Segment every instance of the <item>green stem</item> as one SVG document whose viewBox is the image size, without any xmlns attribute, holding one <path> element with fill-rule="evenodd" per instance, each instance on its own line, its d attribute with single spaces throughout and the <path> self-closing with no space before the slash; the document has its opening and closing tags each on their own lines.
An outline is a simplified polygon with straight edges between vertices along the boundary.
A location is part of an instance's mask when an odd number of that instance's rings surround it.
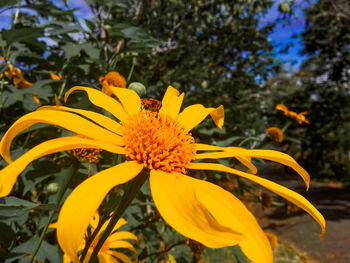
<svg viewBox="0 0 350 263">
<path fill-rule="evenodd" d="M 291 124 L 292 122 L 288 120 L 282 129 L 282 132 L 285 133 L 285 132 Z"/>
<path fill-rule="evenodd" d="M 129 73 L 127 80 L 127 82 L 129 82 L 133 73 L 135 64 L 136 64 L 136 57 L 133 57 L 132 62 L 132 66 Z"/>
<path fill-rule="evenodd" d="M 57 196 L 56 203 L 56 209 L 50 211 L 49 218 L 44 228 L 41 233 L 39 241 L 36 243 L 34 251 L 31 256 L 30 263 L 32 263 L 39 250 L 46 233 L 47 230 L 57 210 L 68 187 L 70 180 L 77 170 L 78 169 L 78 165 L 74 163 L 74 167 L 71 167 L 71 172 L 66 176 L 64 181 L 63 182 L 59 192 Z"/>
<path fill-rule="evenodd" d="M 288 141 L 293 142 L 299 144 L 301 144 L 301 141 L 287 136 L 284 136 L 284 141 Z"/>
<path fill-rule="evenodd" d="M 13 22 L 13 26 L 15 26 L 17 24 L 19 15 L 20 9 L 21 0 L 17 0 L 17 7 L 14 20 Z"/>
<path fill-rule="evenodd" d="M 64 89 L 66 85 L 66 80 L 64 80 L 64 81 L 59 92 L 58 99 L 60 100 L 62 97 Z"/>
<path fill-rule="evenodd" d="M 4 85 L 4 78 L 2 78 L 0 82 L 0 113 L 1 113 L 3 106 L 3 101 L 2 97 Z"/>
<path fill-rule="evenodd" d="M 99 240 L 90 258 L 89 263 L 97 263 L 98 261 L 97 256 L 101 248 L 105 241 L 113 230 L 114 227 L 124 212 L 129 206 L 132 201 L 136 196 L 144 183 L 149 176 L 148 172 L 143 171 L 135 178 L 126 185 L 126 188 L 118 207 L 113 214 L 108 225 L 99 238 Z"/>
<path fill-rule="evenodd" d="M 258 141 L 258 138 L 254 137 L 249 137 L 245 138 L 241 143 L 239 143 L 238 147 L 240 147 L 245 144 L 243 143 L 247 143 L 246 142 L 251 140 Z"/>
<path fill-rule="evenodd" d="M 92 243 L 95 239 L 96 235 L 98 234 L 100 230 L 103 225 L 102 221 L 100 219 L 100 223 L 99 221 L 98 225 L 91 236 L 86 242 L 84 249 L 81 255 L 80 261 L 83 262 Z"/>
</svg>

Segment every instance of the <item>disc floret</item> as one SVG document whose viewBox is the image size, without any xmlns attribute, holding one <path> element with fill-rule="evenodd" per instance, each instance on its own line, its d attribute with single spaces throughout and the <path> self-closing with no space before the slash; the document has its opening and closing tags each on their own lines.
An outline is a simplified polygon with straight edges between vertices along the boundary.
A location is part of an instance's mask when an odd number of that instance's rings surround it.
<svg viewBox="0 0 350 263">
<path fill-rule="evenodd" d="M 138 114 L 131 116 L 123 125 L 123 136 L 125 144 L 126 155 L 129 159 L 138 161 L 144 165 L 144 167 L 151 169 L 157 169 L 169 172 L 176 172 L 185 173 L 186 170 L 185 166 L 195 159 L 195 152 L 194 139 L 190 133 L 188 133 L 182 125 L 167 115 L 160 114 L 157 112 L 147 110 L 143 110 Z"/>
</svg>

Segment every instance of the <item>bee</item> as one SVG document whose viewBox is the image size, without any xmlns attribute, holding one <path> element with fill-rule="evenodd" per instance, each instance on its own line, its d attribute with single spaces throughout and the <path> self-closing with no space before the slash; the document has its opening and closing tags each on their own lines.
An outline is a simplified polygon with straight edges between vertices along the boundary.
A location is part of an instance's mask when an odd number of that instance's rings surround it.
<svg viewBox="0 0 350 263">
<path fill-rule="evenodd" d="M 148 99 L 146 98 L 141 100 L 141 110 L 146 110 L 154 112 L 159 112 L 162 106 L 162 103 L 160 101 L 153 99 Z"/>
</svg>

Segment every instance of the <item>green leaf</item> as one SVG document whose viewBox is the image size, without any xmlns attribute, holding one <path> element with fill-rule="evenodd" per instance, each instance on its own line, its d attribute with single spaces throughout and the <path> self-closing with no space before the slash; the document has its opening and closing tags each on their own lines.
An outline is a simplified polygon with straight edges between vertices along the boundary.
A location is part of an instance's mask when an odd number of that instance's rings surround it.
<svg viewBox="0 0 350 263">
<path fill-rule="evenodd" d="M 49 22 L 45 24 L 46 32 L 48 34 L 51 36 L 53 36 L 70 33 L 83 31 L 83 29 L 79 24 L 73 25 L 72 24 L 58 21 L 52 21 L 54 22 Z"/>
<path fill-rule="evenodd" d="M 15 6 L 17 4 L 17 0 L 2 0 L 0 3 L 0 8 L 2 8 L 6 6 Z"/>
<path fill-rule="evenodd" d="M 43 37 L 44 35 L 44 30 L 41 28 L 20 28 L 18 29 L 14 29 L 8 30 L 3 32 L 4 39 L 7 43 L 9 45 L 15 42 L 34 40 L 38 38 L 39 37 Z"/>
<path fill-rule="evenodd" d="M 44 240 L 41 245 L 40 249 L 37 254 L 35 258 L 39 261 L 41 262 L 45 262 L 47 261 L 53 263 L 57 263 L 61 261 L 59 252 L 58 251 L 58 247 L 50 244 Z M 27 255 L 33 252 L 34 248 L 34 246 L 37 242 L 39 238 L 40 237 L 34 236 L 33 237 L 11 250 L 11 253 L 15 253 L 18 254 L 18 253 Z M 29 258 L 28 256 L 27 256 L 27 263 Z"/>
<path fill-rule="evenodd" d="M 73 57 L 79 55 L 82 49 L 78 44 L 68 43 L 66 45 L 62 46 L 63 51 L 64 49 L 66 59 L 69 60 Z"/>
<path fill-rule="evenodd" d="M 57 208 L 54 204 L 38 204 L 14 197 L 5 197 L 1 199 L 0 200 L 0 218 L 4 218 L 20 216 L 20 215 L 33 209 L 46 210 L 53 210 Z"/>
<path fill-rule="evenodd" d="M 111 27 L 105 27 L 108 32 L 110 36 L 115 36 L 127 39 L 140 40 L 151 40 L 158 41 L 145 32 L 142 28 L 130 25 L 131 24 L 123 23 L 117 23 L 119 24 L 115 24 Z"/>
</svg>

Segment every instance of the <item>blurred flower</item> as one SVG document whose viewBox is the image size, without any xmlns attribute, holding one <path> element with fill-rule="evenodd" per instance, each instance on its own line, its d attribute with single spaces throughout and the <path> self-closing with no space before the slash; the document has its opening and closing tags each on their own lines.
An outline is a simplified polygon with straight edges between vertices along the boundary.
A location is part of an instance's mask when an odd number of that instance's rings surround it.
<svg viewBox="0 0 350 263">
<path fill-rule="evenodd" d="M 194 259 L 193 261 L 197 263 L 203 262 L 202 253 L 204 252 L 205 248 L 205 246 L 204 246 L 200 243 L 191 239 L 187 239 L 185 243 L 190 249 L 193 260 Z"/>
<path fill-rule="evenodd" d="M 167 263 L 176 263 L 176 260 L 174 256 L 170 253 L 168 253 L 168 259 L 164 262 Z"/>
<path fill-rule="evenodd" d="M 33 98 L 35 102 L 39 107 L 41 104 L 40 100 L 38 96 L 34 94 L 30 94 Z"/>
<path fill-rule="evenodd" d="M 259 199 L 263 207 L 264 208 L 262 209 L 271 207 L 273 199 L 271 195 L 265 192 L 261 191 L 259 193 Z"/>
<path fill-rule="evenodd" d="M 8 78 L 13 81 L 13 84 L 19 89 L 26 89 L 32 86 L 33 84 L 25 79 L 21 69 L 18 68 L 13 66 L 9 63 L 8 62 L 9 72 L 5 72 L 5 74 L 7 73 Z"/>
<path fill-rule="evenodd" d="M 287 214 L 294 214 L 298 212 L 299 211 L 300 211 L 299 207 L 294 204 L 291 202 L 287 202 Z"/>
<path fill-rule="evenodd" d="M 9 70 L 5 72 L 0 74 L 0 79 L 5 75 L 7 76 L 9 80 L 12 80 L 13 84 L 14 85 L 19 89 L 25 89 L 31 87 L 33 84 L 25 79 L 21 69 L 18 68 L 11 65 L 11 63 L 7 62 Z M 0 60 L 4 60 L 4 57 L 0 57 Z"/>
<path fill-rule="evenodd" d="M 121 252 L 114 251 L 114 249 L 123 248 L 128 249 L 135 253 L 137 252 L 134 247 L 131 243 L 125 240 L 137 240 L 137 237 L 133 233 L 126 231 L 117 231 L 120 227 L 128 223 L 125 219 L 121 218 L 114 227 L 112 231 L 112 234 L 108 236 L 98 254 L 98 259 L 100 263 L 109 262 L 119 262 L 118 260 L 128 263 L 132 262 L 128 256 Z M 110 220 L 107 220 L 103 225 L 89 247 L 85 258 L 84 259 L 83 263 L 88 263 L 92 253 L 99 240 L 100 236 L 106 228 Z M 93 233 L 97 227 L 99 222 L 99 217 L 98 213 L 95 213 L 92 219 L 89 223 L 90 228 L 90 232 Z M 63 257 L 63 263 L 78 262 L 76 258 L 71 258 L 65 253 Z M 85 247 L 86 242 L 85 238 L 83 238 L 76 253 L 83 251 Z M 50 228 L 57 228 L 57 222 L 50 225 Z"/>
<path fill-rule="evenodd" d="M 56 80 L 61 80 L 62 79 L 62 75 L 57 75 L 53 73 L 50 73 L 50 75 L 51 79 Z"/>
<path fill-rule="evenodd" d="M 266 134 L 274 141 L 278 143 L 282 143 L 283 139 L 283 134 L 282 130 L 277 127 L 270 127 L 266 130 Z"/>
<path fill-rule="evenodd" d="M 305 116 L 307 113 L 308 112 L 297 113 L 293 111 L 289 111 L 285 105 L 281 104 L 277 104 L 275 108 L 277 110 L 283 111 L 285 116 L 286 116 L 295 120 L 300 124 L 302 124 L 304 121 L 307 124 L 311 123 L 305 118 Z"/>
<path fill-rule="evenodd" d="M 114 187 L 132 180 L 143 170 L 148 171 L 151 191 L 155 205 L 165 221 L 181 234 L 210 248 L 219 248 L 238 244 L 250 260 L 256 262 L 273 262 L 273 254 L 267 238 L 254 217 L 241 201 L 229 192 L 212 183 L 191 177 L 186 175 L 188 169 L 201 170 L 211 170 L 235 174 L 259 184 L 287 199 L 308 212 L 321 226 L 321 236 L 325 231 L 325 222 L 323 217 L 314 206 L 299 194 L 285 187 L 255 175 L 257 169 L 251 162 L 252 157 L 268 159 L 289 166 L 302 177 L 308 188 L 310 179 L 308 173 L 291 157 L 281 152 L 270 150 L 251 150 L 235 147 L 220 147 L 197 143 L 190 132 L 197 125 L 210 115 L 218 127 L 222 128 L 224 119 L 224 110 L 222 106 L 215 108 L 206 108 L 200 104 L 190 105 L 179 114 L 184 96 L 171 86 L 167 89 L 159 108 L 142 106 L 140 97 L 132 90 L 110 86 L 110 90 L 118 101 L 95 89 L 84 87 L 74 87 L 65 94 L 65 101 L 73 91 L 80 90 L 85 91 L 92 103 L 108 111 L 121 122 L 117 122 L 103 115 L 90 111 L 58 106 L 45 106 L 18 119 L 8 130 L 3 137 L 0 144 L 0 152 L 9 165 L 0 171 L 0 198 L 9 194 L 18 176 L 31 161 L 52 153 L 79 148 L 94 148 L 125 155 L 126 159 L 123 163 L 113 166 L 90 177 L 77 186 L 67 198 L 61 209 L 57 224 L 57 239 L 64 252 L 73 260 L 77 260 L 76 253 L 87 229 L 90 220 L 110 190 Z M 10 152 L 10 147 L 15 135 L 37 123 L 48 123 L 68 129 L 78 135 L 53 139 L 42 143 L 28 151 L 12 163 Z M 233 157 L 248 167 L 251 173 L 240 171 L 218 163 L 197 161 Z"/>
<path fill-rule="evenodd" d="M 112 96 L 113 94 L 113 92 L 110 87 L 125 88 L 126 88 L 126 79 L 121 75 L 117 72 L 110 72 L 104 76 L 100 76 L 99 78 L 99 82 L 102 87 L 102 92 L 108 95 L 108 96 Z"/>
<path fill-rule="evenodd" d="M 297 116 L 295 118 L 298 123 L 301 124 L 304 122 L 307 124 L 311 123 L 305 118 L 305 116 L 307 113 L 308 112 L 304 112 L 297 114 Z"/>
<path fill-rule="evenodd" d="M 274 234 L 270 232 L 265 232 L 266 235 L 270 243 L 272 249 L 274 250 L 278 248 L 278 237 Z"/>
<path fill-rule="evenodd" d="M 284 113 L 288 112 L 288 111 L 287 107 L 283 104 L 277 104 L 275 108 L 277 110 L 283 111 Z"/>
</svg>

